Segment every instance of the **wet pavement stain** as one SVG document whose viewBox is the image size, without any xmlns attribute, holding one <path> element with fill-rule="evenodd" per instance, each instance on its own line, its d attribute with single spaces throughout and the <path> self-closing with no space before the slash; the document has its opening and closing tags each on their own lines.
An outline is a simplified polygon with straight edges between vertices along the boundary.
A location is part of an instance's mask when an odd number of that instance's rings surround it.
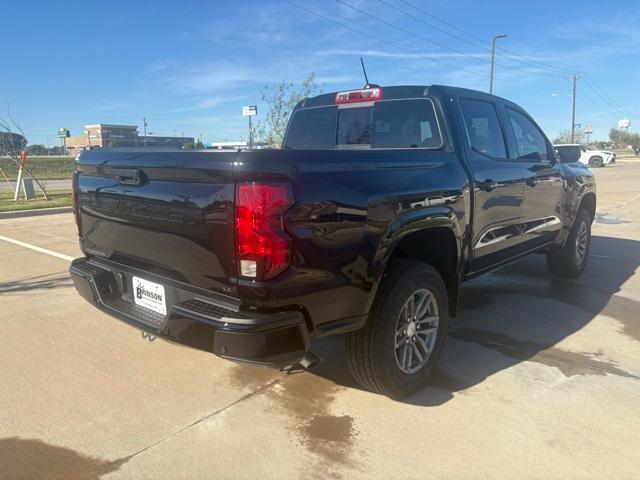
<svg viewBox="0 0 640 480">
<path fill-rule="evenodd" d="M 457 340 L 472 342 L 499 352 L 508 357 L 520 361 L 530 361 L 557 368 L 567 377 L 578 375 L 604 375 L 609 374 L 636 379 L 640 379 L 640 377 L 618 368 L 615 363 L 599 359 L 600 354 L 581 353 L 568 351 L 552 346 L 529 341 L 520 341 L 499 333 L 484 330 L 472 329 L 458 329 L 449 332 L 449 336 Z"/>
<path fill-rule="evenodd" d="M 341 416 L 314 415 L 305 427 L 306 432 L 310 438 L 323 441 L 335 441 L 345 443 L 349 442 L 354 431 L 353 426 L 353 418 L 347 415 Z"/>
<path fill-rule="evenodd" d="M 245 365 L 232 365 L 229 379 L 232 387 L 242 390 L 256 391 L 275 381 L 280 378 L 284 378 L 284 374 L 277 369 Z"/>
<path fill-rule="evenodd" d="M 25 479 L 61 479 L 68 480 L 92 478 L 97 479 L 104 475 L 117 470 L 130 459 L 130 456 L 112 461 L 104 460 L 85 455 L 74 450 L 59 446 L 52 445 L 37 439 L 23 439 L 18 437 L 0 438 L 0 478 Z"/>
<path fill-rule="evenodd" d="M 302 445 L 311 453 L 318 457 L 325 467 L 341 465 L 346 466 L 355 466 L 351 459 L 354 438 L 357 434 L 352 416 L 331 415 L 330 408 L 336 396 L 343 388 L 324 378 L 306 372 L 295 376 L 282 383 L 282 389 L 270 391 L 268 394 L 288 416 L 292 417 L 291 429 L 300 440 Z"/>
<path fill-rule="evenodd" d="M 629 221 L 617 218 L 607 213 L 599 214 L 601 213 L 596 213 L 594 221 L 599 224 L 621 224 L 630 223 Z"/>
<path fill-rule="evenodd" d="M 348 415 L 333 415 L 330 410 L 337 393 L 346 389 L 321 376 L 312 375 L 322 368 L 321 375 L 326 375 L 326 371 L 332 368 L 331 364 L 336 363 L 332 360 L 317 367 L 310 371 L 304 371 L 290 375 L 276 370 L 240 365 L 233 367 L 231 381 L 234 386 L 255 391 L 260 389 L 270 382 L 276 382 L 273 388 L 265 389 L 264 394 L 271 402 L 276 412 L 285 414 L 289 419 L 287 427 L 301 446 L 318 459 L 319 465 L 314 471 L 322 471 L 327 475 L 338 479 L 339 472 L 331 469 L 345 466 L 354 468 L 358 465 L 351 459 L 355 438 L 358 433 L 355 427 L 355 419 Z"/>
</svg>

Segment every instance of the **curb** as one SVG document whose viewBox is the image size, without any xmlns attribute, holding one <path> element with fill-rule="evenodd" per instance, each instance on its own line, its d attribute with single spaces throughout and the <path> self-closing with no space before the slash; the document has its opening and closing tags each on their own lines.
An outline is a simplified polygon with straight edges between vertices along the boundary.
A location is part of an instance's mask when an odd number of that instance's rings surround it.
<svg viewBox="0 0 640 480">
<path fill-rule="evenodd" d="M 54 207 L 52 208 L 43 208 L 39 209 L 23 210 L 0 212 L 0 219 L 14 218 L 27 217 L 46 215 L 72 213 L 72 207 Z"/>
</svg>

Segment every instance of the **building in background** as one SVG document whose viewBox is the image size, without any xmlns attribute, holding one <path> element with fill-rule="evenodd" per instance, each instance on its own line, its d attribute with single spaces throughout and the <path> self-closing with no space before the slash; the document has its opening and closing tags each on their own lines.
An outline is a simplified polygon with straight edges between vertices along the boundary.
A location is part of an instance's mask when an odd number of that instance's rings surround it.
<svg viewBox="0 0 640 480">
<path fill-rule="evenodd" d="M 139 147 L 159 147 L 182 148 L 193 148 L 195 141 L 194 137 L 150 136 L 140 136 L 137 126 L 129 125 L 99 124 L 85 125 L 85 135 L 70 136 L 66 138 L 66 146 L 68 154 L 73 156 L 82 151 L 98 148 Z"/>
</svg>

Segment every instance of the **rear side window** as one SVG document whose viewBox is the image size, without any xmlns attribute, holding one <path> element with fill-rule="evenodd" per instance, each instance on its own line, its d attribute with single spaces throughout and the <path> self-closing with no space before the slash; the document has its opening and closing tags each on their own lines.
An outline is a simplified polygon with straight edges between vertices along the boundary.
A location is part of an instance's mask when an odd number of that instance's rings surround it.
<svg viewBox="0 0 640 480">
<path fill-rule="evenodd" d="M 420 100 L 398 100 L 396 101 L 378 102 L 375 107 L 373 136 L 372 143 L 373 148 L 437 148 L 441 146 L 442 141 L 435 116 L 433 105 L 430 101 Z"/>
<path fill-rule="evenodd" d="M 507 109 L 508 114 L 510 121 L 516 140 L 518 151 L 518 159 L 548 160 L 547 143 L 543 134 L 527 117 L 520 113 L 511 109 Z"/>
<path fill-rule="evenodd" d="M 580 146 L 557 146 L 556 149 L 560 158 L 563 163 L 568 163 L 577 161 L 580 157 L 582 152 Z"/>
<path fill-rule="evenodd" d="M 285 142 L 285 148 L 297 149 L 348 148 L 436 148 L 442 147 L 442 140 L 433 105 L 429 99 L 409 99 L 380 101 L 366 106 L 352 106 L 338 109 L 332 106 L 297 111 L 292 118 Z M 321 115 L 318 111 L 331 112 L 328 118 L 318 122 Z M 314 138 L 320 135 L 317 124 L 321 124 L 322 139 Z M 311 115 L 306 112 L 315 111 Z M 311 126 L 312 121 L 316 126 Z M 332 127 L 327 126 L 332 122 Z"/>
<path fill-rule="evenodd" d="M 504 137 L 499 122 L 497 113 L 493 104 L 489 102 L 469 99 L 461 99 L 461 103 L 464 119 L 468 133 L 471 147 L 478 152 L 496 158 L 503 159 L 507 159 Z"/>
</svg>

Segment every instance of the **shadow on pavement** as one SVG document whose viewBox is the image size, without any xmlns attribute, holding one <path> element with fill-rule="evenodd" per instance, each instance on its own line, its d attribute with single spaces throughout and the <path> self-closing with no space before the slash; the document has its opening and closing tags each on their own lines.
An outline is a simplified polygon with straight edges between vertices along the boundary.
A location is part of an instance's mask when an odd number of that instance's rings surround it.
<svg viewBox="0 0 640 480">
<path fill-rule="evenodd" d="M 0 478 L 57 479 L 73 480 L 71 479 L 99 478 L 103 475 L 119 469 L 121 465 L 127 462 L 129 458 L 124 458 L 113 461 L 107 461 L 85 455 L 70 449 L 49 444 L 40 440 L 32 439 L 22 439 L 18 437 L 0 438 Z"/>
<path fill-rule="evenodd" d="M 48 290 L 72 286 L 73 282 L 67 273 L 53 277 L 50 275 L 40 275 L 16 280 L 8 282 L 0 283 L 0 293 L 19 292 L 23 292 L 33 290 Z"/>
<path fill-rule="evenodd" d="M 590 264 L 579 280 L 557 280 L 548 275 L 544 255 L 533 255 L 463 285 L 459 315 L 449 323 L 449 335 L 439 365 L 428 386 L 403 401 L 412 404 L 430 406 L 440 405 L 453 398 L 454 394 L 479 384 L 491 375 L 525 361 L 529 361 L 555 367 L 567 377 L 577 375 L 617 375 L 625 377 L 640 378 L 634 373 L 626 372 L 615 364 L 602 358 L 602 352 L 571 352 L 556 346 L 559 342 L 583 328 L 600 313 L 612 318 L 620 323 L 619 332 L 636 341 L 640 341 L 640 302 L 617 295 L 621 287 L 634 273 L 640 262 L 640 242 L 618 238 L 593 236 Z M 324 363 L 309 372 L 333 381 L 342 386 L 360 388 L 351 378 L 345 365 L 343 349 L 338 349 Z"/>
</svg>

